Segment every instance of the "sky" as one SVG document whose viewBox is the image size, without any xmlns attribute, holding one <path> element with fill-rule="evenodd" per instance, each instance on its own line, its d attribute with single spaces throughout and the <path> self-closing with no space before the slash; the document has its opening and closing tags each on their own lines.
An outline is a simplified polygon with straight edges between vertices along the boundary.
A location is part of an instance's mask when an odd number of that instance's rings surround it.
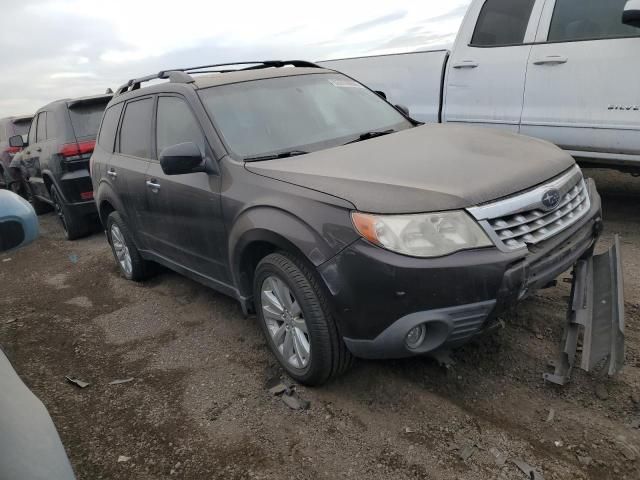
<svg viewBox="0 0 640 480">
<path fill-rule="evenodd" d="M 319 60 L 450 47 L 470 0 L 399 0 L 379 2 L 353 0 L 291 1 L 234 1 L 220 2 L 201 0 L 0 0 L 0 117 L 32 113 L 45 104 L 56 99 L 104 93 L 107 88 L 115 89 L 129 79 L 166 69 L 205 64 L 270 59 L 288 59 Z"/>
</svg>

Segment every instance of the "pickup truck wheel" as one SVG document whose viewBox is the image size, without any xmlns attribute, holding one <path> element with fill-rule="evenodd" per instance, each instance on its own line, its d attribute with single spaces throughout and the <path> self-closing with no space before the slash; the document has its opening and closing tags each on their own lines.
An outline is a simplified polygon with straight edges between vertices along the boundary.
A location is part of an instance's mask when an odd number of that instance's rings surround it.
<svg viewBox="0 0 640 480">
<path fill-rule="evenodd" d="M 67 240 L 75 240 L 88 234 L 89 230 L 88 226 L 84 219 L 72 213 L 69 209 L 63 202 L 62 197 L 59 193 L 56 186 L 52 185 L 50 188 L 50 194 L 54 210 L 60 221 L 64 230 Z"/>
<path fill-rule="evenodd" d="M 107 236 L 117 263 L 122 273 L 128 280 L 139 281 L 143 280 L 149 276 L 150 270 L 148 262 L 143 259 L 138 250 L 129 229 L 118 212 L 112 212 L 107 219 Z"/>
<path fill-rule="evenodd" d="M 296 258 L 285 253 L 275 253 L 267 256 L 258 264 L 254 278 L 254 293 L 257 315 L 270 348 L 291 377 L 301 383 L 313 386 L 322 384 L 345 371 L 352 364 L 352 357 L 339 334 L 335 322 L 330 314 L 324 294 L 310 268 Z"/>
</svg>

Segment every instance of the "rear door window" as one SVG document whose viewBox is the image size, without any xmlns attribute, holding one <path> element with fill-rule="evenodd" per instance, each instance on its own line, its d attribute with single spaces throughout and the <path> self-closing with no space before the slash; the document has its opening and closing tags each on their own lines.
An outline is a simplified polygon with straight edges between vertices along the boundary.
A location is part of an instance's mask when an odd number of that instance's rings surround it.
<svg viewBox="0 0 640 480">
<path fill-rule="evenodd" d="M 127 103 L 121 126 L 119 148 L 120 153 L 137 157 L 146 158 L 151 158 L 151 129 L 153 102 L 153 98 L 144 98 L 146 99 L 132 101 Z"/>
<path fill-rule="evenodd" d="M 640 28 L 622 24 L 623 11 L 627 0 L 557 0 L 555 6 L 548 37 L 548 42 L 560 42 L 614 38 L 635 37 L 640 36 Z"/>
<path fill-rule="evenodd" d="M 101 102 L 81 103 L 72 105 L 69 109 L 69 114 L 76 139 L 83 139 L 96 138 L 101 120 L 106 106 L 111 98 L 106 98 Z"/>
<path fill-rule="evenodd" d="M 46 140 L 47 136 L 46 125 L 46 120 L 47 112 L 41 112 L 38 116 L 38 123 L 37 128 L 36 143 Z"/>
<path fill-rule="evenodd" d="M 13 122 L 13 132 L 11 132 L 11 136 L 16 135 L 24 135 L 28 133 L 31 122 L 31 121 L 30 117 L 29 119 L 19 120 Z"/>
<path fill-rule="evenodd" d="M 205 140 L 199 124 L 187 103 L 178 97 L 160 97 L 158 100 L 157 115 L 157 133 L 156 138 L 158 156 L 165 147 L 187 142 L 191 142 L 197 144 L 204 156 L 205 152 Z"/>
<path fill-rule="evenodd" d="M 105 150 L 110 153 L 113 153 L 115 144 L 115 140 L 118 124 L 124 104 L 124 102 L 111 107 L 106 110 L 99 133 L 98 144 Z"/>
<path fill-rule="evenodd" d="M 483 6 L 478 19 L 472 40 L 470 45 L 487 47 L 498 46 L 519 45 L 523 43 L 530 19 L 535 0 L 487 0 Z"/>
</svg>

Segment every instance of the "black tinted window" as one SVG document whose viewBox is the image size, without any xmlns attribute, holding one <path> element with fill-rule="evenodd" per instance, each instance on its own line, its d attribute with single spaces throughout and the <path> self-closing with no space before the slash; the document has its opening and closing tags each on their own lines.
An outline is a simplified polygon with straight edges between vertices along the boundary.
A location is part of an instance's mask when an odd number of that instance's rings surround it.
<svg viewBox="0 0 640 480">
<path fill-rule="evenodd" d="M 475 46 L 493 46 L 523 44 L 524 39 L 535 0 L 487 0 L 481 11 L 472 40 L 471 44 Z"/>
<path fill-rule="evenodd" d="M 46 112 L 43 112 L 38 115 L 38 119 L 37 134 L 36 142 L 40 142 L 46 140 L 47 136 L 46 127 Z"/>
<path fill-rule="evenodd" d="M 159 156 L 164 148 L 181 143 L 192 142 L 199 146 L 203 155 L 205 152 L 204 138 L 198 122 L 187 104 L 181 99 L 174 97 L 160 97 L 158 101 L 157 120 L 157 151 Z"/>
<path fill-rule="evenodd" d="M 629 26 L 622 23 L 623 10 L 627 0 L 557 0 L 548 37 L 548 41 L 556 42 L 595 39 L 615 38 L 619 37 L 640 36 L 640 28 Z"/>
<path fill-rule="evenodd" d="M 98 139 L 98 143 L 102 148 L 111 153 L 114 151 L 115 139 L 118 123 L 124 104 L 120 103 L 107 109 L 104 115 Z"/>
<path fill-rule="evenodd" d="M 120 132 L 120 152 L 124 154 L 145 158 L 151 158 L 151 126 L 153 102 L 151 98 L 135 101 L 127 104 L 124 115 Z"/>
<path fill-rule="evenodd" d="M 108 98 L 100 102 L 84 103 L 73 105 L 69 108 L 69 112 L 74 133 L 77 139 L 95 138 L 97 134 L 101 119 L 104 111 L 110 99 Z"/>
</svg>

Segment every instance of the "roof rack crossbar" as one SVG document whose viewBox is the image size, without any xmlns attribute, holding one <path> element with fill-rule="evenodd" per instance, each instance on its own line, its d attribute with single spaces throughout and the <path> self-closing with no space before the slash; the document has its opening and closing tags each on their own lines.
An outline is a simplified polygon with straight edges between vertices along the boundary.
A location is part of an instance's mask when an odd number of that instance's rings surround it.
<svg viewBox="0 0 640 480">
<path fill-rule="evenodd" d="M 268 68 L 280 68 L 288 65 L 300 68 L 324 68 L 314 63 L 301 60 L 270 60 L 268 61 L 262 61 L 236 62 L 206 65 L 192 67 L 164 70 L 154 74 L 138 78 L 131 79 L 125 84 L 119 87 L 116 91 L 115 95 L 119 95 L 131 91 L 139 89 L 142 83 L 158 79 L 169 79 L 170 82 L 181 83 L 193 83 L 194 81 L 190 74 L 219 73 L 227 73 L 242 70 L 250 70 Z M 218 70 L 217 67 L 238 66 L 249 65 L 249 67 L 238 69 L 226 69 Z M 203 70 L 205 69 L 215 69 L 213 70 Z"/>
</svg>

